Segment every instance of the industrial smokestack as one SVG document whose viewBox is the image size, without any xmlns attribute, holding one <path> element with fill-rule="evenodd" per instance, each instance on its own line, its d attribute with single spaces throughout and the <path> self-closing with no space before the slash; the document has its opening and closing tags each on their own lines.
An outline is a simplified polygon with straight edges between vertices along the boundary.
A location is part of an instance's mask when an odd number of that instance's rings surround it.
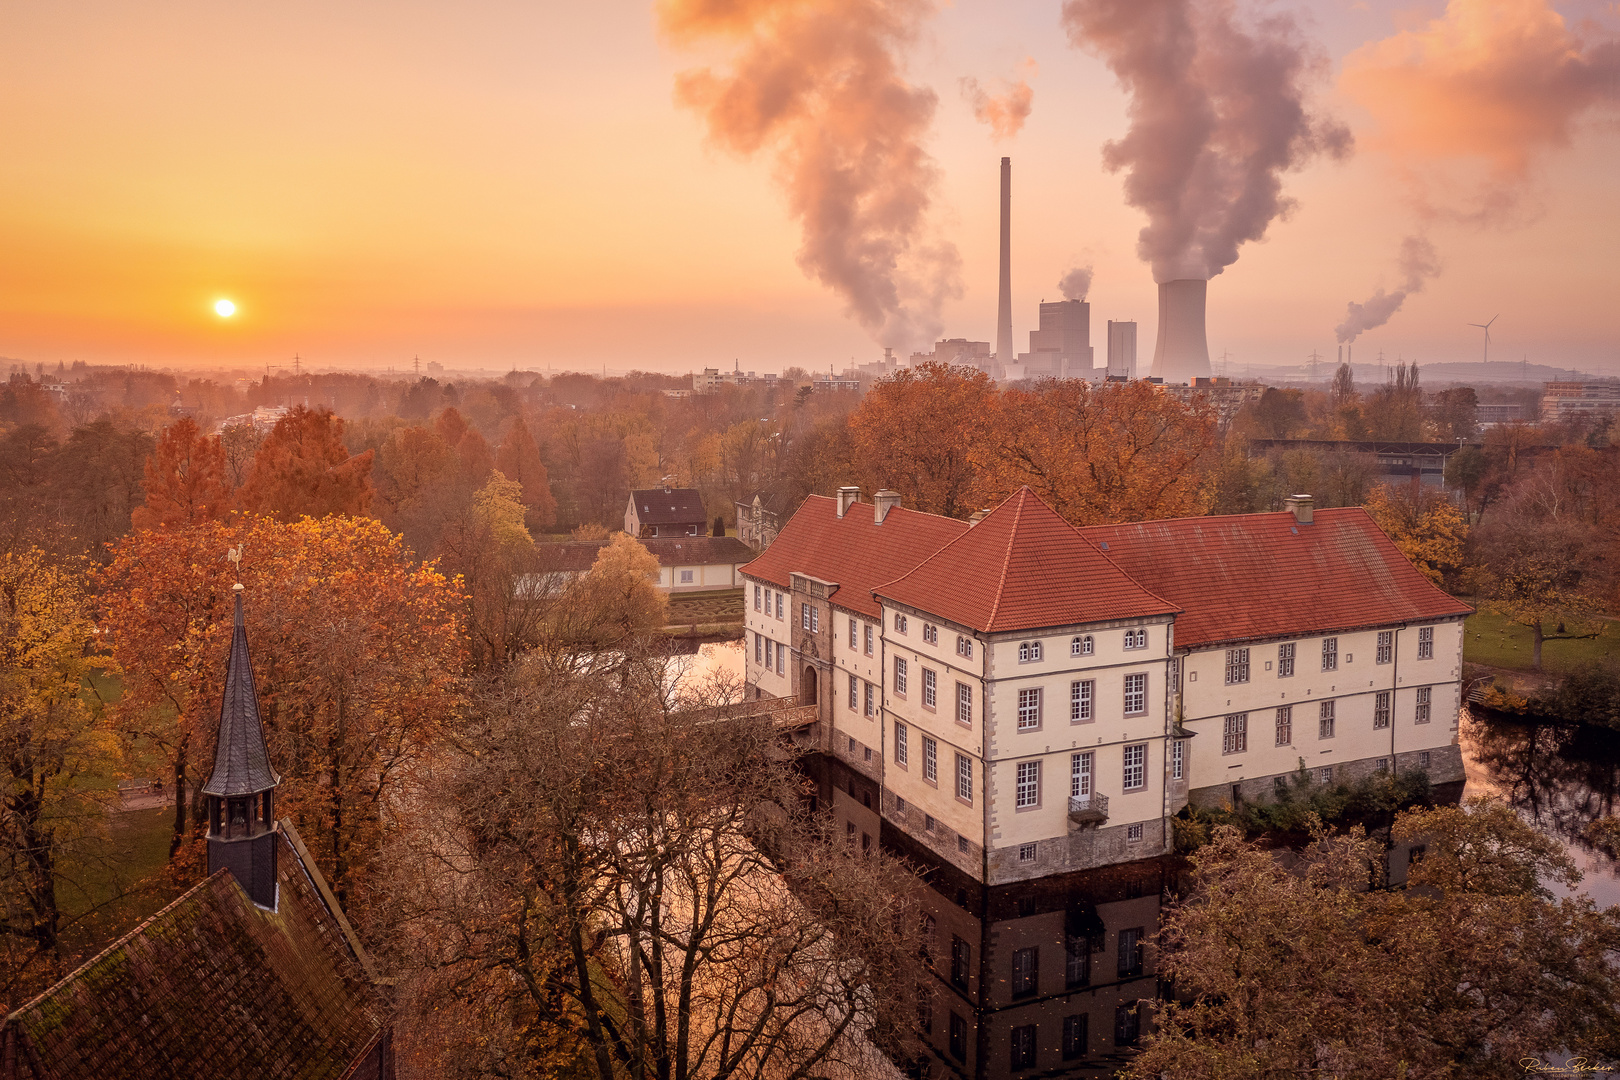
<svg viewBox="0 0 1620 1080">
<path fill-rule="evenodd" d="M 1000 269 L 996 348 L 997 365 L 1004 369 L 1005 365 L 1013 361 L 1015 354 L 1012 325 L 1012 305 L 1010 277 L 1010 178 L 1011 174 L 1010 157 L 1002 157 L 1001 163 L 1000 216 Z"/>
<path fill-rule="evenodd" d="M 1205 326 L 1207 281 L 1202 279 L 1180 279 L 1159 283 L 1159 321 L 1151 375 L 1168 383 L 1191 383 L 1194 378 L 1210 378 L 1211 368 Z"/>
</svg>

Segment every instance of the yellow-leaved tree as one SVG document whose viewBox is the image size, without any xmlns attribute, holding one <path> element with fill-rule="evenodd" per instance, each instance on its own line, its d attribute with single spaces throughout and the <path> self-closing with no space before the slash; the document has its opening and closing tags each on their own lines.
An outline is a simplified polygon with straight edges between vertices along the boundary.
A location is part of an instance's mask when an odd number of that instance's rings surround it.
<svg viewBox="0 0 1620 1080">
<path fill-rule="evenodd" d="M 1464 513 L 1440 492 L 1424 490 L 1415 491 L 1408 485 L 1377 485 L 1371 490 L 1364 505 L 1369 514 L 1416 568 L 1437 585 L 1442 583 L 1444 575 L 1462 566 L 1468 527 Z"/>
</svg>

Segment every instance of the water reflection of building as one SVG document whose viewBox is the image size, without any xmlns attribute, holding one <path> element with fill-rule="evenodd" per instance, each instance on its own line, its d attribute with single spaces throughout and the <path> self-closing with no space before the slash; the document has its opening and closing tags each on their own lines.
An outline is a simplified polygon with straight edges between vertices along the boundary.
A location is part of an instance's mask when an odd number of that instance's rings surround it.
<svg viewBox="0 0 1620 1080">
<path fill-rule="evenodd" d="M 877 814 L 877 784 L 840 761 L 817 755 L 806 763 L 818 789 L 818 803 L 829 807 L 853 846 L 868 848 L 880 843 L 926 867 L 919 878 L 926 956 L 918 965 L 920 1035 L 926 1047 L 925 1073 L 933 1077 L 1112 1076 L 1147 1032 L 1150 1003 L 1158 992 L 1154 940 L 1171 864 L 1156 859 L 990 888 L 936 857 Z"/>
</svg>

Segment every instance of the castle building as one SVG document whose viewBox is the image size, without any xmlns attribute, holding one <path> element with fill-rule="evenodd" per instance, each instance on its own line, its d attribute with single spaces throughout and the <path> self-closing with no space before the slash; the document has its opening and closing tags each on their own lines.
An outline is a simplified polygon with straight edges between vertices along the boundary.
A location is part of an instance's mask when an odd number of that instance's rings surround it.
<svg viewBox="0 0 1620 1080">
<path fill-rule="evenodd" d="M 1318 782 L 1349 780 L 1382 769 L 1424 768 L 1436 783 L 1463 778 L 1457 738 L 1463 619 L 1472 610 L 1429 583 L 1360 508 L 1314 512 L 1309 497 L 1295 497 L 1287 511 L 1075 529 L 1026 488 L 972 524 L 904 509 L 894 491 L 860 502 L 858 489 L 843 488 L 836 499 L 810 496 L 761 556 L 741 569 L 748 595 L 745 679 L 753 696 L 790 696 L 817 706 L 816 743 L 871 784 L 882 821 L 937 858 L 989 886 L 1158 856 L 1172 850 L 1169 819 L 1186 805 L 1262 799 L 1301 769 Z"/>
<path fill-rule="evenodd" d="M 246 1080 L 387 1080 L 395 1075 L 390 1004 L 376 969 L 291 822 L 274 818 L 274 792 L 281 779 L 272 768 L 258 708 L 239 584 L 234 629 L 225 682 L 214 768 L 203 789 L 208 813 L 208 878 L 11 1015 L 0 1025 L 0 1080 L 117 1080 L 158 1077 L 237 1077 Z"/>
</svg>

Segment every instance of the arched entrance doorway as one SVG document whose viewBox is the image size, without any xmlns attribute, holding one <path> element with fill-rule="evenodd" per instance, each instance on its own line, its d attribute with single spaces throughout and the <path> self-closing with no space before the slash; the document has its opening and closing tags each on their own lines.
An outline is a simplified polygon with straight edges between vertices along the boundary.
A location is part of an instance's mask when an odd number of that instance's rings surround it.
<svg viewBox="0 0 1620 1080">
<path fill-rule="evenodd" d="M 813 665 L 806 665 L 803 670 L 800 687 L 799 696 L 801 705 L 812 705 L 817 704 L 818 681 L 816 670 Z"/>
</svg>

